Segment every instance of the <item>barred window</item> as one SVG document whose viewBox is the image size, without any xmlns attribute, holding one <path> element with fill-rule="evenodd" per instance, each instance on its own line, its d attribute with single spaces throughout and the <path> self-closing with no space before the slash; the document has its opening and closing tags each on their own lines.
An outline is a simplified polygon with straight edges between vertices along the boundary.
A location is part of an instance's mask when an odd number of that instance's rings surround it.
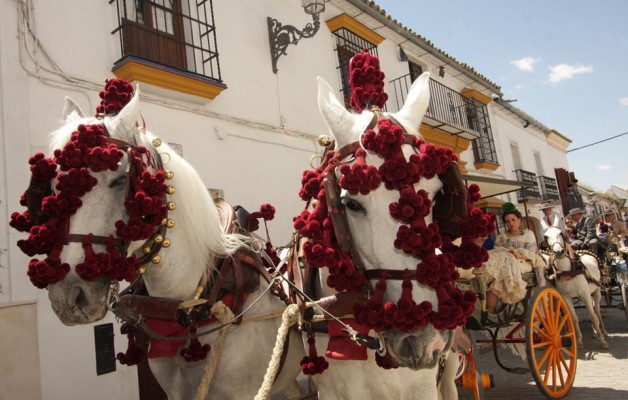
<svg viewBox="0 0 628 400">
<path fill-rule="evenodd" d="M 222 82 L 218 57 L 212 0 L 110 0 L 110 4 L 116 1 L 119 25 L 112 33 L 119 35 L 122 59 L 129 57 L 135 57 L 165 66 L 177 70 Z"/>
</svg>

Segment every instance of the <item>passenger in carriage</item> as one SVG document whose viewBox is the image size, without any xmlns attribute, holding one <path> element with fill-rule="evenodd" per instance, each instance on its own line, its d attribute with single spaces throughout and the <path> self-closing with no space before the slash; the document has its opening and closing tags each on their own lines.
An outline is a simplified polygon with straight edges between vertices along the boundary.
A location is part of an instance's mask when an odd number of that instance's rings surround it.
<svg viewBox="0 0 628 400">
<path fill-rule="evenodd" d="M 574 225 L 573 219 L 569 216 L 565 216 L 564 219 L 565 230 L 566 236 L 569 241 L 571 241 L 573 237 L 572 232 Z"/>
<path fill-rule="evenodd" d="M 489 289 L 486 295 L 487 312 L 492 313 L 499 311 L 498 302 L 513 304 L 524 298 L 526 291 L 526 284 L 520 275 L 524 272 L 530 272 L 533 268 L 537 270 L 537 279 L 543 279 L 542 269 L 546 266 L 541 257 L 537 254 L 538 248 L 534 233 L 522 226 L 522 216 L 512 203 L 506 203 L 503 207 L 502 219 L 506 226 L 506 231 L 502 232 L 496 237 L 494 250 L 489 251 L 489 260 L 481 268 L 484 272 Z"/>
<path fill-rule="evenodd" d="M 628 229 L 623 221 L 618 220 L 614 211 L 612 210 L 608 210 L 604 212 L 604 222 L 609 226 L 610 234 L 619 235 L 623 241 L 628 235 Z"/>
<path fill-rule="evenodd" d="M 565 224 L 561 219 L 559 215 L 551 211 L 553 207 L 550 203 L 542 203 L 539 209 L 543 213 L 543 217 L 541 219 L 541 225 L 543 232 L 549 228 L 553 226 L 558 228 L 564 232 L 565 230 Z"/>
<path fill-rule="evenodd" d="M 572 235 L 571 246 L 576 250 L 588 250 L 597 255 L 598 253 L 598 239 L 596 231 L 597 224 L 593 218 L 584 216 L 584 210 L 581 208 L 575 208 L 570 210 L 568 215 L 573 219 L 574 223 L 572 230 Z"/>
</svg>

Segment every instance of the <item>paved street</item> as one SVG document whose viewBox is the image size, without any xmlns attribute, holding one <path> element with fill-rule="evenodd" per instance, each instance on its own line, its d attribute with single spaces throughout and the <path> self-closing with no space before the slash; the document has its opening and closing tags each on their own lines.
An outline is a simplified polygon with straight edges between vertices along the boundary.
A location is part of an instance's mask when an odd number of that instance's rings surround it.
<svg viewBox="0 0 628 400">
<path fill-rule="evenodd" d="M 582 309 L 577 310 L 584 339 L 584 349 L 579 349 L 577 369 L 574 386 L 565 398 L 569 400 L 586 400 L 597 399 L 611 400 L 628 399 L 628 324 L 623 311 L 615 308 L 602 309 L 604 321 L 610 336 L 608 340 L 611 349 L 604 350 L 599 349 L 597 340 L 592 337 L 592 330 L 586 310 Z M 496 364 L 492 351 L 480 351 L 479 363 L 483 372 L 488 372 L 494 374 L 495 388 L 485 389 L 485 399 L 490 400 L 506 400 L 541 399 L 545 398 L 537 388 L 531 374 L 519 375 L 505 372 Z M 499 353 L 503 363 L 509 366 L 528 366 L 524 363 L 512 354 L 509 349 L 502 348 Z M 470 392 L 463 389 L 459 389 L 461 400 L 473 399 Z"/>
</svg>

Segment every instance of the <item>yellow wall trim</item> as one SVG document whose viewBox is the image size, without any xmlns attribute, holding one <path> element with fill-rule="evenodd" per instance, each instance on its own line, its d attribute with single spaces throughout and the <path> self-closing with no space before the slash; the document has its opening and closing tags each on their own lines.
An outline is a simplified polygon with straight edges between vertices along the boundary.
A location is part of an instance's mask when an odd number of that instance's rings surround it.
<svg viewBox="0 0 628 400">
<path fill-rule="evenodd" d="M 484 161 L 480 162 L 475 162 L 474 165 L 476 169 L 487 169 L 493 171 L 497 170 L 500 166 L 500 164 L 487 161 Z"/>
<path fill-rule="evenodd" d="M 468 98 L 473 98 L 486 105 L 488 105 L 492 100 L 491 98 L 474 89 L 470 89 L 466 88 L 461 93 L 462 96 Z"/>
<path fill-rule="evenodd" d="M 208 81 L 158 67 L 151 63 L 136 59 L 125 59 L 113 67 L 112 71 L 116 77 L 132 82 L 137 81 L 149 84 L 163 88 L 194 95 L 206 98 L 211 100 L 218 96 L 226 87 L 226 85 Z"/>
<path fill-rule="evenodd" d="M 368 41 L 376 46 L 378 46 L 385 38 L 348 15 L 343 13 L 325 22 L 326 23 L 330 31 L 334 32 L 341 28 L 345 28 Z"/>
</svg>

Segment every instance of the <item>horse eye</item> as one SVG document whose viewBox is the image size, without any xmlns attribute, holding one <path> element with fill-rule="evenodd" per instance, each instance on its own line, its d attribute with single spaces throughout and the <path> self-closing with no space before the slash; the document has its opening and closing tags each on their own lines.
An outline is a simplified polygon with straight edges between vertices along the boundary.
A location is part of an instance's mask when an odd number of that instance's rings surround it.
<svg viewBox="0 0 628 400">
<path fill-rule="evenodd" d="M 353 199 L 345 197 L 341 199 L 341 204 L 342 202 L 343 206 L 352 211 L 357 212 L 361 212 L 365 214 L 367 212 L 366 211 L 359 202 L 354 199 Z"/>
<path fill-rule="evenodd" d="M 109 184 L 109 188 L 113 188 L 117 186 L 120 186 L 126 183 L 126 175 L 122 175 L 114 180 Z"/>
</svg>

